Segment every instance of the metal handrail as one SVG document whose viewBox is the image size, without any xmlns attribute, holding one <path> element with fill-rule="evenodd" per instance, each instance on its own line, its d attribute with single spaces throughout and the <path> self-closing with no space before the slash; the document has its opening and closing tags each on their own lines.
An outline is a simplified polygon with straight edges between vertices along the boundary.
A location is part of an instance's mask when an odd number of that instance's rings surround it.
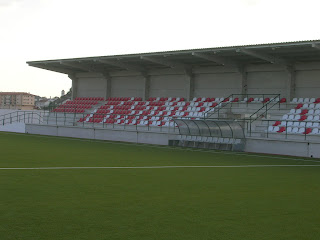
<svg viewBox="0 0 320 240">
<path fill-rule="evenodd" d="M 284 127 L 287 129 L 284 131 L 285 135 L 285 139 L 287 139 L 288 135 L 287 128 L 290 127 L 296 127 L 300 128 L 300 126 L 294 126 L 292 125 L 288 126 L 288 122 L 294 122 L 292 123 L 298 122 L 299 124 L 303 122 L 305 123 L 305 126 L 301 126 L 305 128 L 305 132 L 307 128 L 313 128 L 311 127 L 306 127 L 307 123 L 319 123 L 320 126 L 320 122 L 318 121 L 310 121 L 306 122 L 297 120 L 275 120 L 263 119 L 262 122 L 266 122 L 268 123 L 266 127 L 267 127 L 267 132 L 266 130 L 267 136 L 268 139 L 269 135 L 269 127 L 274 125 L 270 125 L 270 122 L 274 122 L 278 121 L 282 122 L 286 122 L 286 125 L 284 126 L 277 125 L 280 127 Z M 308 134 L 304 133 L 303 136 L 304 134 L 305 141 L 306 139 Z"/>
<path fill-rule="evenodd" d="M 277 104 L 279 104 L 279 108 L 280 108 L 280 94 L 278 94 L 278 95 L 269 101 L 260 108 L 257 111 L 250 115 L 249 119 L 250 119 L 251 122 L 252 117 L 256 114 L 262 109 L 266 108 L 267 109 L 253 120 L 252 121 L 251 123 L 258 119 L 260 117 L 264 114 L 274 106 Z M 272 103 L 275 102 L 277 102 L 269 108 L 267 106 Z M 278 96 L 279 100 L 279 101 L 275 101 Z"/>
<path fill-rule="evenodd" d="M 17 122 L 24 122 L 24 123 L 36 120 L 40 121 L 39 122 L 39 123 L 43 122 L 43 115 L 39 114 L 39 112 L 31 111 L 15 111 L 17 112 L 8 113 L 0 116 L 0 123 L 1 125 L 10 124 Z M 31 120 L 30 118 L 31 115 Z M 10 121 L 7 121 L 8 120 Z"/>
<path fill-rule="evenodd" d="M 258 119 L 265 114 L 266 116 L 269 110 L 277 104 L 279 104 L 279 108 L 280 110 L 280 94 L 278 94 L 278 95 L 272 99 L 267 103 L 264 105 L 259 109 L 257 111 L 250 115 L 249 120 L 249 126 L 247 126 L 247 131 L 249 131 L 251 137 L 252 131 L 252 123 Z M 252 119 L 254 115 L 258 113 L 261 109 L 263 109 L 266 108 L 264 112 L 259 115 L 257 115 L 255 119 Z M 276 102 L 269 108 L 268 109 L 268 105 L 274 102 L 274 101 Z M 276 101 L 274 100 L 276 100 L 277 96 L 279 98 L 279 101 Z"/>
<path fill-rule="evenodd" d="M 223 101 L 220 101 L 217 106 L 218 106 L 218 108 L 214 107 L 215 111 L 211 114 L 218 113 L 218 119 L 219 117 L 220 110 L 230 103 L 230 100 L 228 103 L 227 101 L 225 105 L 223 105 Z M 207 116 L 207 115 L 211 110 L 211 109 L 205 112 L 204 113 L 204 118 L 209 118 L 205 116 Z M 233 98 L 231 97 L 235 94 L 232 94 L 230 95 L 224 99 L 230 98 L 228 99 Z"/>
<path fill-rule="evenodd" d="M 226 98 L 232 98 L 234 100 L 237 96 L 241 97 L 243 96 L 247 98 L 254 96 L 262 96 L 262 97 L 264 100 L 266 96 L 272 97 L 270 96 L 277 96 L 272 99 L 276 99 L 274 98 L 278 97 L 280 98 L 280 94 L 269 94 L 263 93 L 265 94 L 232 94 Z M 220 110 L 225 109 L 226 106 L 230 104 L 232 105 L 232 104 L 237 103 L 241 103 L 242 102 L 237 102 L 229 101 L 224 103 L 226 104 L 223 104 L 223 101 L 218 103 L 223 105 L 219 106 L 218 104 L 219 107 L 215 108 L 215 111 L 211 114 L 218 113 L 218 118 L 219 116 Z M 205 116 L 207 116 L 210 111 L 211 110 L 209 110 L 205 112 Z M 261 108 L 265 107 L 265 102 L 262 107 Z M 260 110 L 259 108 L 258 112 Z"/>
</svg>

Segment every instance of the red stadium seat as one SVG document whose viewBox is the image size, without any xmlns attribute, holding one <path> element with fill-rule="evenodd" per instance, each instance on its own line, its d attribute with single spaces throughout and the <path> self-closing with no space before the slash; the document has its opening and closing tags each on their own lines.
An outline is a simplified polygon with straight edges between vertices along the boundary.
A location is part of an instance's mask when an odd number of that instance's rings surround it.
<svg viewBox="0 0 320 240">
<path fill-rule="evenodd" d="M 287 129 L 284 127 L 282 127 L 279 129 L 280 130 L 276 132 L 281 133 L 285 131 Z"/>
<path fill-rule="evenodd" d="M 281 123 L 281 121 L 277 121 L 272 125 L 275 126 L 279 126 Z"/>
</svg>

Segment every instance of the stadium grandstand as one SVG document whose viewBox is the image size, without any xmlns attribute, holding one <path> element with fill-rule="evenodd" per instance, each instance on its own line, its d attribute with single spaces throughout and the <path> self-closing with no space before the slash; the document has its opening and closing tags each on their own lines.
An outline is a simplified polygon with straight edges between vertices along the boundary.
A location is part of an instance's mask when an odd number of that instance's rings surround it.
<svg viewBox="0 0 320 240">
<path fill-rule="evenodd" d="M 36 115 L 36 120 L 30 121 L 30 113 L 9 114 L 0 118 L 3 124 L 27 120 L 25 132 L 33 134 L 37 134 L 83 138 L 189 147 L 280 154 L 310 157 L 320 157 L 320 40 L 280 43 L 161 52 L 38 61 L 27 62 L 29 66 L 65 74 L 72 80 L 72 97 L 49 111 Z"/>
</svg>

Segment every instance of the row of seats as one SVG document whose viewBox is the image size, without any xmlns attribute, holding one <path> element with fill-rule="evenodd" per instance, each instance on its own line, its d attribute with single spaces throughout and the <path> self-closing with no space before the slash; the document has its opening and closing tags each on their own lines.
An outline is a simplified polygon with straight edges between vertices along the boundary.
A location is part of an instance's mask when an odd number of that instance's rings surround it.
<svg viewBox="0 0 320 240">
<path fill-rule="evenodd" d="M 178 140 L 185 141 L 191 141 L 208 143 L 233 144 L 240 144 L 241 142 L 241 140 L 240 139 L 228 138 L 215 137 L 197 136 L 183 135 L 179 135 L 178 138 Z"/>
<path fill-rule="evenodd" d="M 311 110 L 307 109 L 291 109 L 289 113 L 291 115 L 320 115 L 320 109 L 309 109 Z"/>
<path fill-rule="evenodd" d="M 72 101 L 68 101 L 63 104 L 59 105 L 58 107 L 53 110 L 53 112 L 75 113 L 83 113 L 87 110 L 85 109 L 90 109 L 97 104 L 105 99 L 101 98 L 76 98 L 76 99 Z"/>
<path fill-rule="evenodd" d="M 68 113 L 83 113 L 85 112 L 85 108 L 80 108 L 82 109 L 78 108 L 57 108 L 53 110 L 53 112 Z"/>
<path fill-rule="evenodd" d="M 88 116 L 79 120 L 81 122 L 106 123 L 146 125 L 169 126 L 173 124 L 172 119 L 175 118 L 191 118 L 196 119 L 204 117 L 205 112 L 214 111 L 214 107 L 219 104 L 216 102 L 209 102 L 217 99 L 215 98 L 209 98 L 193 99 L 196 101 L 185 102 L 183 98 L 160 98 L 149 98 L 148 101 L 134 101 L 137 99 L 127 98 L 122 99 L 120 98 L 111 98 L 103 105 L 96 109 Z M 220 101 L 225 98 L 219 98 Z M 207 101 L 202 103 L 201 100 Z M 123 100 L 129 100 L 127 101 L 121 101 Z"/>
<path fill-rule="evenodd" d="M 317 104 L 313 103 L 309 104 L 307 103 L 301 104 L 303 103 L 299 103 L 294 109 L 298 110 L 299 109 L 320 109 L 320 105 L 318 102 Z"/>
<path fill-rule="evenodd" d="M 70 100 L 66 102 L 65 101 L 64 105 L 76 105 L 80 104 L 89 105 L 96 104 L 100 101 L 94 100 L 74 100 L 72 101 Z"/>
<path fill-rule="evenodd" d="M 78 97 L 74 99 L 77 100 L 87 100 L 85 101 L 91 100 L 100 101 L 104 101 L 104 98 L 102 97 Z"/>
<path fill-rule="evenodd" d="M 296 103 L 320 103 L 320 98 L 292 98 L 294 99 L 290 102 L 295 104 Z"/>
<path fill-rule="evenodd" d="M 286 98 L 281 98 L 281 99 L 277 97 L 278 98 L 274 98 L 270 97 L 272 98 L 266 97 L 268 98 L 245 98 L 241 101 L 239 102 L 244 103 L 263 103 L 263 104 L 267 103 L 271 101 L 275 102 L 286 103 Z"/>
<path fill-rule="evenodd" d="M 320 135 L 320 129 L 318 128 L 314 128 L 296 127 L 289 127 L 273 126 L 269 126 L 267 131 L 270 133 L 278 133 L 295 134 L 305 134 Z"/>
<path fill-rule="evenodd" d="M 142 98 L 140 97 L 110 97 L 106 99 L 109 101 L 142 101 Z"/>
<path fill-rule="evenodd" d="M 277 121 L 271 126 L 268 127 L 268 132 L 278 133 L 299 134 L 318 134 L 319 130 L 320 114 L 320 98 L 295 98 L 290 102 L 298 105 L 291 109 L 288 113 L 282 116 L 281 120 Z"/>
<path fill-rule="evenodd" d="M 187 116 L 183 115 L 164 116 L 154 115 L 125 115 L 109 114 L 105 115 L 101 114 L 88 114 L 86 117 L 80 118 L 80 122 L 86 121 L 87 118 L 89 123 L 90 118 L 92 121 L 96 119 L 100 119 L 102 123 L 103 119 L 127 119 L 146 120 L 158 120 L 169 121 L 175 118 L 184 119 L 190 118 L 191 119 L 197 119 L 203 117 L 203 114 L 195 112 L 196 113 L 191 114 Z"/>
<path fill-rule="evenodd" d="M 202 106 L 207 107 L 216 106 L 219 104 L 215 102 L 192 102 L 194 101 L 186 102 L 165 102 L 159 101 L 161 102 L 156 101 L 150 102 L 152 101 L 148 101 L 142 102 L 144 101 L 136 102 L 135 102 L 115 101 L 108 101 L 105 105 L 100 108 L 105 108 L 103 109 L 111 108 L 116 108 L 110 106 L 119 106 L 119 105 L 127 107 L 133 109 L 137 107 L 137 106 L 150 107 L 158 107 L 167 106 L 165 107 L 172 106 L 179 106 L 177 107 L 184 106 L 197 106 L 201 107 Z"/>
<path fill-rule="evenodd" d="M 295 121 L 296 122 L 290 121 L 276 121 L 274 125 L 273 123 L 273 126 L 278 126 L 280 127 L 284 126 L 289 127 L 289 126 L 300 127 L 315 128 L 319 128 L 320 127 L 320 123 L 318 122 L 302 122 L 304 121 L 299 122 Z"/>
<path fill-rule="evenodd" d="M 293 121 L 320 121 L 320 115 L 307 115 L 309 116 L 305 115 L 289 115 L 285 114 L 282 118 L 282 120 Z"/>
<path fill-rule="evenodd" d="M 135 115 L 158 115 L 163 116 L 175 114 L 173 115 L 181 115 L 185 114 L 187 116 L 189 113 L 194 112 L 207 112 L 211 110 L 214 110 L 214 108 L 196 107 L 189 107 L 184 109 L 175 108 L 171 108 L 163 110 L 161 109 L 157 110 L 153 109 L 145 110 L 137 110 L 117 109 L 97 109 L 95 113 L 95 110 L 94 113 L 101 114 L 116 114 Z"/>
<path fill-rule="evenodd" d="M 113 118 L 105 119 L 94 119 L 90 118 L 89 121 L 86 122 L 91 123 L 100 123 L 109 124 L 128 125 L 147 126 L 155 126 L 162 127 L 160 126 L 169 127 L 177 127 L 177 125 L 172 121 L 168 121 L 150 120 L 145 120 L 127 119 L 111 119 Z"/>
</svg>

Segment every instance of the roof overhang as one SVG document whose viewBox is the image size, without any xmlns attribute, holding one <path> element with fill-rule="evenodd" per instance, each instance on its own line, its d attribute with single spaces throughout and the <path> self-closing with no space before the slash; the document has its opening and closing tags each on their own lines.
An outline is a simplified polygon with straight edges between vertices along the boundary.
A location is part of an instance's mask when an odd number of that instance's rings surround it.
<svg viewBox="0 0 320 240">
<path fill-rule="evenodd" d="M 131 71 L 140 72 L 145 74 L 152 69 L 158 69 L 173 68 L 189 70 L 195 67 L 210 66 L 218 66 L 235 67 L 240 68 L 249 64 L 263 64 L 267 63 L 287 66 L 291 66 L 298 62 L 311 62 L 320 61 L 320 40 L 278 43 L 267 44 L 235 46 L 213 48 L 195 49 L 174 51 L 143 53 L 121 55 L 103 56 L 81 58 L 34 61 L 26 62 L 30 66 L 66 74 L 72 74 L 82 72 L 95 72 L 106 73 L 118 71 Z"/>
</svg>

